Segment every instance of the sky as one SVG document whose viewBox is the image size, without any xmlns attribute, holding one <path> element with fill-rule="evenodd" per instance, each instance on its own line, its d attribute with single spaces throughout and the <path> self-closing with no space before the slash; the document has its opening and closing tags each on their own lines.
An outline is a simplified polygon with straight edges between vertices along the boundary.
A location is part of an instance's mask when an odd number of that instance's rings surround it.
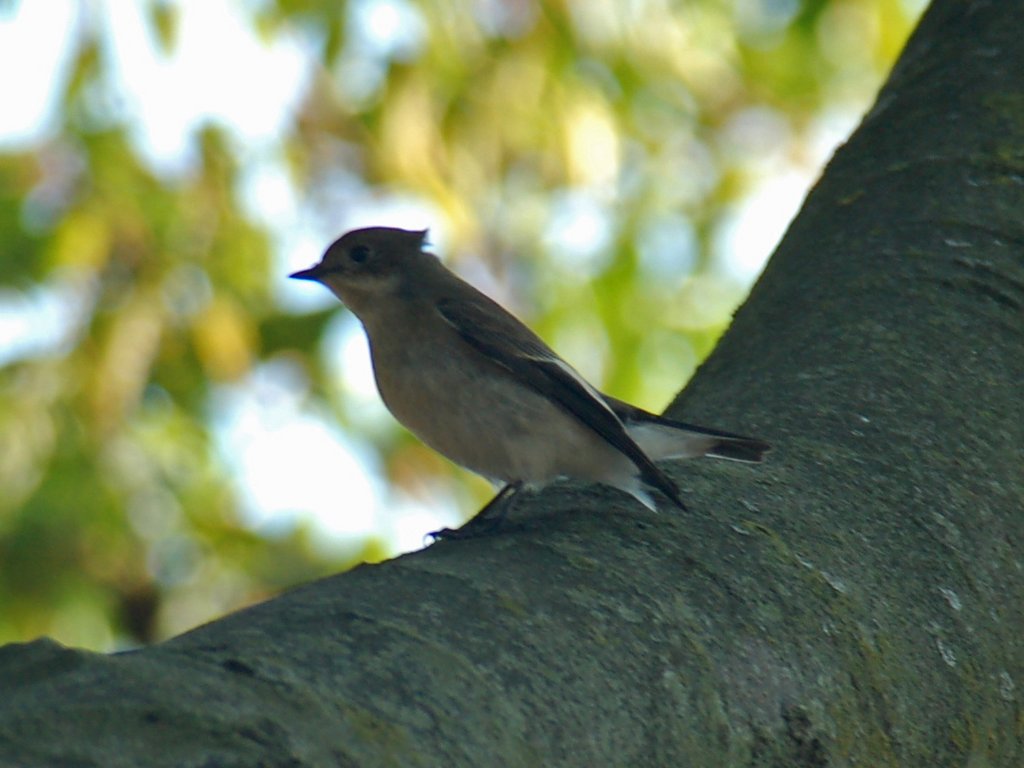
<svg viewBox="0 0 1024 768">
<path fill-rule="evenodd" d="M 269 43 L 256 37 L 231 0 L 182 0 L 178 43 L 171 56 L 158 54 L 146 32 L 139 4 L 130 0 L 0 2 L 0 71 L 20 76 L 0 78 L 0 151 L 30 149 L 52 132 L 72 40 L 81 24 L 100 24 L 114 59 L 120 100 L 137 149 L 157 172 L 173 174 L 188 166 L 194 148 L 190 138 L 199 125 L 213 118 L 245 148 L 247 160 L 243 199 L 252 216 L 271 227 L 278 259 L 275 293 L 282 306 L 297 313 L 334 305 L 334 299 L 322 287 L 286 280 L 287 273 L 316 263 L 325 244 L 339 233 L 322 232 L 309 211 L 304 211 L 274 147 L 299 104 L 316 65 L 316 53 L 284 34 Z M 267 363 L 257 368 L 242 385 L 221 388 L 214 394 L 217 443 L 232 469 L 250 525 L 259 530 L 285 524 L 306 515 L 330 543 L 384 530 L 396 552 L 422 547 L 425 532 L 459 522 L 455 501 L 439 491 L 436 497 L 416 500 L 397 496 L 386 487 L 369 448 L 341 432 L 325 415 L 309 412 L 290 384 L 288 371 Z M 817 174 L 816 164 L 798 164 L 764 145 L 760 184 L 728 214 L 716 244 L 723 268 L 743 285 L 754 281 Z M 0 292 L 0 363 L 60 347 L 69 340 L 76 316 L 76 298 L 69 288 L 57 284 L 26 293 Z M 405 0 L 355 0 L 350 5 L 357 43 L 366 49 L 368 61 L 398 49 L 413 50 L 423 39 L 417 16 Z M 376 396 L 365 339 L 348 313 L 338 313 L 323 344 L 333 369 L 372 420 L 389 418 Z M 342 224 L 372 221 L 411 228 L 431 226 L 439 218 L 421 203 L 396 197 L 354 208 Z M 580 201 L 567 201 L 556 227 L 566 252 L 586 253 L 601 236 L 601 217 Z M 821 119 L 814 152 L 821 163 L 854 126 L 857 114 L 838 113 Z M 338 486 L 346 488 L 346 516 L 338 515 Z M 432 239 L 443 253 L 444 232 L 433 227 Z M 771 114 L 762 114 L 758 131 L 772 128 Z"/>
</svg>

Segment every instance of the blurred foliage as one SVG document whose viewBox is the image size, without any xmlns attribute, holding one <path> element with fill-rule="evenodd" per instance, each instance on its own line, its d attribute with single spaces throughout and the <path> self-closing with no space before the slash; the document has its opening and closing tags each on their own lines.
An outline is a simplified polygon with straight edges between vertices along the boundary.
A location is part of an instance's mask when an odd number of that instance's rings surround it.
<svg viewBox="0 0 1024 768">
<path fill-rule="evenodd" d="M 274 148 L 304 209 L 313 212 L 326 243 L 348 222 L 342 212 L 388 198 L 414 199 L 435 213 L 448 260 L 466 274 L 493 276 L 492 288 L 604 388 L 657 409 L 677 390 L 723 329 L 746 288 L 717 261 L 715 241 L 730 210 L 778 163 L 800 166 L 820 162 L 811 145 L 824 115 L 864 110 L 906 36 L 918 7 L 895 0 L 550 0 L 361 0 L 347 4 L 317 0 L 269 0 L 238 5 L 262 41 L 296 40 L 313 64 L 303 100 Z M 390 484 L 415 489 L 425 472 L 450 470 L 395 428 L 363 424 L 321 346 L 335 311 L 295 314 L 278 302 L 284 262 L 273 222 L 256 218 L 244 204 L 251 149 L 221 125 L 205 124 L 192 137 L 193 156 L 184 171 L 157 170 L 138 148 L 137 129 L 114 88 L 116 62 L 100 16 L 107 6 L 86 4 L 75 34 L 55 126 L 30 147 L 0 154 L 0 307 L 51 300 L 59 342 L 39 348 L 0 347 L 0 642 L 51 634 L 65 642 L 103 649 L 153 641 L 307 579 L 389 555 L 393 546 L 382 536 L 325 549 L 301 518 L 268 532 L 246 520 L 238 484 L 216 443 L 213 414 L 218 392 L 275 363 L 290 369 L 300 398 L 376 439 Z M 171 54 L 180 40 L 177 3 L 153 1 L 146 4 L 153 47 Z M 392 21 L 390 35 L 367 35 L 381 19 Z M 456 496 L 468 510 L 476 491 Z"/>
</svg>

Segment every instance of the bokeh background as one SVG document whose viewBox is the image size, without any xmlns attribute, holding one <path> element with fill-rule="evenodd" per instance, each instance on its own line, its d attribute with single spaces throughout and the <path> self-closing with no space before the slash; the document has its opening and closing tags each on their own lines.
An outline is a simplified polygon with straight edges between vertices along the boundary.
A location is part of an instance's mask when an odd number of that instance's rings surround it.
<svg viewBox="0 0 1024 768">
<path fill-rule="evenodd" d="M 430 229 L 431 243 L 453 268 L 522 316 L 595 384 L 654 410 L 665 406 L 719 337 L 831 151 L 856 126 L 923 8 L 923 0 L 218 0 L 0 0 L 0 401 L 0 643 L 50 635 L 65 643 L 106 650 L 156 641 L 303 581 L 422 546 L 424 533 L 466 519 L 492 490 L 423 447 L 396 425 L 377 399 L 359 324 L 321 287 L 287 281 L 288 272 L 313 264 L 329 242 L 347 228 L 377 224 Z"/>
</svg>

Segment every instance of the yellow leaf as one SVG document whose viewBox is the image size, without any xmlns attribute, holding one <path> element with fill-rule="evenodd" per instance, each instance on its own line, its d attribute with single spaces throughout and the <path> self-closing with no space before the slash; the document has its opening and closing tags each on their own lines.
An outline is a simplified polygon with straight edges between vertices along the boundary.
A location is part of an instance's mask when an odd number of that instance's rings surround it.
<svg viewBox="0 0 1024 768">
<path fill-rule="evenodd" d="M 192 329 L 196 352 L 208 376 L 213 379 L 223 381 L 237 379 L 249 370 L 254 353 L 256 334 L 250 318 L 234 301 L 224 297 L 217 297 L 198 317 Z"/>
<path fill-rule="evenodd" d="M 58 228 L 52 249 L 51 263 L 56 267 L 77 267 L 97 271 L 105 265 L 109 256 L 112 237 L 108 220 L 87 211 L 78 210 L 69 214 L 62 219 Z"/>
</svg>

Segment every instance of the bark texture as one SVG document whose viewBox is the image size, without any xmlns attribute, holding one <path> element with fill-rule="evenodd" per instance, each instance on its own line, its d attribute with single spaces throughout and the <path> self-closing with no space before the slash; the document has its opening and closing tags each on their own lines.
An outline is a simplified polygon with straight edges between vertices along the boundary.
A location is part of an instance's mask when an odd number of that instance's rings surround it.
<svg viewBox="0 0 1024 768">
<path fill-rule="evenodd" d="M 151 648 L 107 657 L 42 641 L 0 648 L 0 765 L 35 766 L 1024 766 L 1024 41 L 1022 0 L 936 0 L 863 124 L 831 163 L 726 337 L 670 411 L 672 416 L 764 437 L 777 445 L 767 464 L 756 468 L 711 461 L 671 465 L 691 512 L 653 514 L 613 491 L 562 485 L 525 501 L 502 535 L 454 542 L 311 584 Z"/>
</svg>

